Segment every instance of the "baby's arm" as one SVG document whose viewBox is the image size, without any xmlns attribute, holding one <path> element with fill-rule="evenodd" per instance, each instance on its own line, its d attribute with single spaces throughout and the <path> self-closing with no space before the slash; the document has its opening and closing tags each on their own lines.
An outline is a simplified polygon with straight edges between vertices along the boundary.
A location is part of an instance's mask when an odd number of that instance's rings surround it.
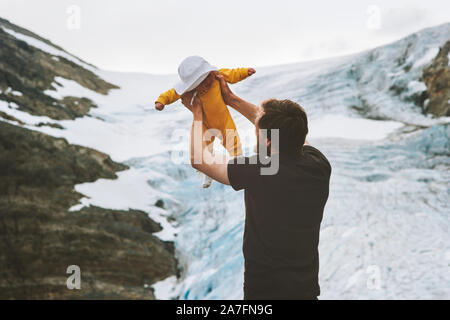
<svg viewBox="0 0 450 320">
<path fill-rule="evenodd" d="M 163 110 L 165 105 L 170 104 L 178 100 L 180 97 L 173 88 L 161 94 L 157 100 L 155 102 L 155 108 L 160 111 Z"/>
<path fill-rule="evenodd" d="M 226 82 L 231 83 L 236 83 L 250 76 L 256 72 L 253 68 L 242 68 L 228 69 L 224 68 L 219 70 L 219 73 L 223 75 L 225 79 Z"/>
</svg>

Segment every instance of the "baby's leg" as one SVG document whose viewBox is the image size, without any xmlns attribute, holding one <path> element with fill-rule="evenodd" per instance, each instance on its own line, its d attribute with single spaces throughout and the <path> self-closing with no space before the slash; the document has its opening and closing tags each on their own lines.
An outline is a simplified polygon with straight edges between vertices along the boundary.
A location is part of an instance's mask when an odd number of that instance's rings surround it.
<svg viewBox="0 0 450 320">
<path fill-rule="evenodd" d="M 212 184 L 212 180 L 208 175 L 204 174 L 203 175 L 203 181 L 202 186 L 203 188 L 207 188 Z M 214 151 L 214 149 L 213 151 L 214 143 L 212 140 L 212 142 L 206 145 L 205 148 L 207 148 L 212 155 Z"/>
<path fill-rule="evenodd" d="M 215 136 L 211 136 L 210 138 L 207 134 L 204 133 L 209 129 L 203 121 L 202 126 L 203 138 L 208 140 L 206 143 L 205 147 L 209 149 L 207 150 L 211 153 L 213 153 L 214 145 Z"/>
<path fill-rule="evenodd" d="M 224 127 L 221 130 L 223 138 L 222 141 L 223 146 L 227 149 L 228 152 L 231 157 L 235 157 L 241 155 L 242 155 L 242 148 L 240 138 L 237 131 L 235 124 L 230 114 L 229 115 L 224 123 Z"/>
</svg>

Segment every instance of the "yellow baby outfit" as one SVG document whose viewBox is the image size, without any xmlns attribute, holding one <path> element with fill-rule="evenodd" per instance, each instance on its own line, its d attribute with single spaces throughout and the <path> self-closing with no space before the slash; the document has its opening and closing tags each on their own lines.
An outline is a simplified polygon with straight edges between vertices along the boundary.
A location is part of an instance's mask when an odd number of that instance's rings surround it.
<svg viewBox="0 0 450 320">
<path fill-rule="evenodd" d="M 237 156 L 242 154 L 242 149 L 240 139 L 237 132 L 235 124 L 227 107 L 222 97 L 219 81 L 214 79 L 212 84 L 208 91 L 198 96 L 202 102 L 204 115 L 203 120 L 203 130 L 210 129 L 218 129 L 222 135 L 222 144 L 231 156 Z M 222 74 L 227 82 L 232 84 L 240 81 L 248 77 L 248 68 L 237 68 L 235 69 L 219 69 L 218 73 Z M 178 100 L 180 97 L 173 88 L 160 95 L 156 102 L 158 102 L 164 105 L 170 104 Z M 214 139 L 214 135 L 208 143 L 208 147 L 211 149 Z"/>
</svg>

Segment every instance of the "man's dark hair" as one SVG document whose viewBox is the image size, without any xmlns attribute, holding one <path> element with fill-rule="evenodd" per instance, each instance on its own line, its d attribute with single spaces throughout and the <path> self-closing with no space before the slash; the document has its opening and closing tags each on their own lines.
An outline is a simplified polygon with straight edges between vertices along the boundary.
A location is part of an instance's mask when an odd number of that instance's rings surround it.
<svg viewBox="0 0 450 320">
<path fill-rule="evenodd" d="M 290 100 L 284 100 L 270 99 L 263 102 L 261 106 L 264 112 L 258 122 L 259 129 L 279 129 L 279 150 L 280 154 L 285 153 L 292 153 L 301 152 L 304 143 L 308 132 L 308 125 L 306 112 L 304 110 L 300 105 Z M 267 130 L 267 137 L 270 141 L 270 130 Z"/>
</svg>

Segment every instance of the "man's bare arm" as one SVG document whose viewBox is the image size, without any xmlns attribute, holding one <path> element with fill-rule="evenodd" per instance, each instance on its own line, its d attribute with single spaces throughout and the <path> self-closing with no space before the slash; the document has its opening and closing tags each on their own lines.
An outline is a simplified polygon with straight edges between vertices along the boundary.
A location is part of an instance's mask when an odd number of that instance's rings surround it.
<svg viewBox="0 0 450 320">
<path fill-rule="evenodd" d="M 191 129 L 191 137 L 190 152 L 191 166 L 219 182 L 228 185 L 230 184 L 228 177 L 228 158 L 224 155 L 213 155 L 205 145 L 205 142 L 203 138 L 202 125 L 202 120 L 203 112 L 201 104 L 201 100 L 196 96 L 193 101 L 193 104 L 188 107 L 193 112 L 193 121 Z"/>
<path fill-rule="evenodd" d="M 255 105 L 248 102 L 235 95 L 231 90 L 228 85 L 223 76 L 217 73 L 215 75 L 220 84 L 221 89 L 223 98 L 225 103 L 235 109 L 239 112 L 251 122 L 255 124 L 256 119 L 261 109 Z"/>
</svg>

